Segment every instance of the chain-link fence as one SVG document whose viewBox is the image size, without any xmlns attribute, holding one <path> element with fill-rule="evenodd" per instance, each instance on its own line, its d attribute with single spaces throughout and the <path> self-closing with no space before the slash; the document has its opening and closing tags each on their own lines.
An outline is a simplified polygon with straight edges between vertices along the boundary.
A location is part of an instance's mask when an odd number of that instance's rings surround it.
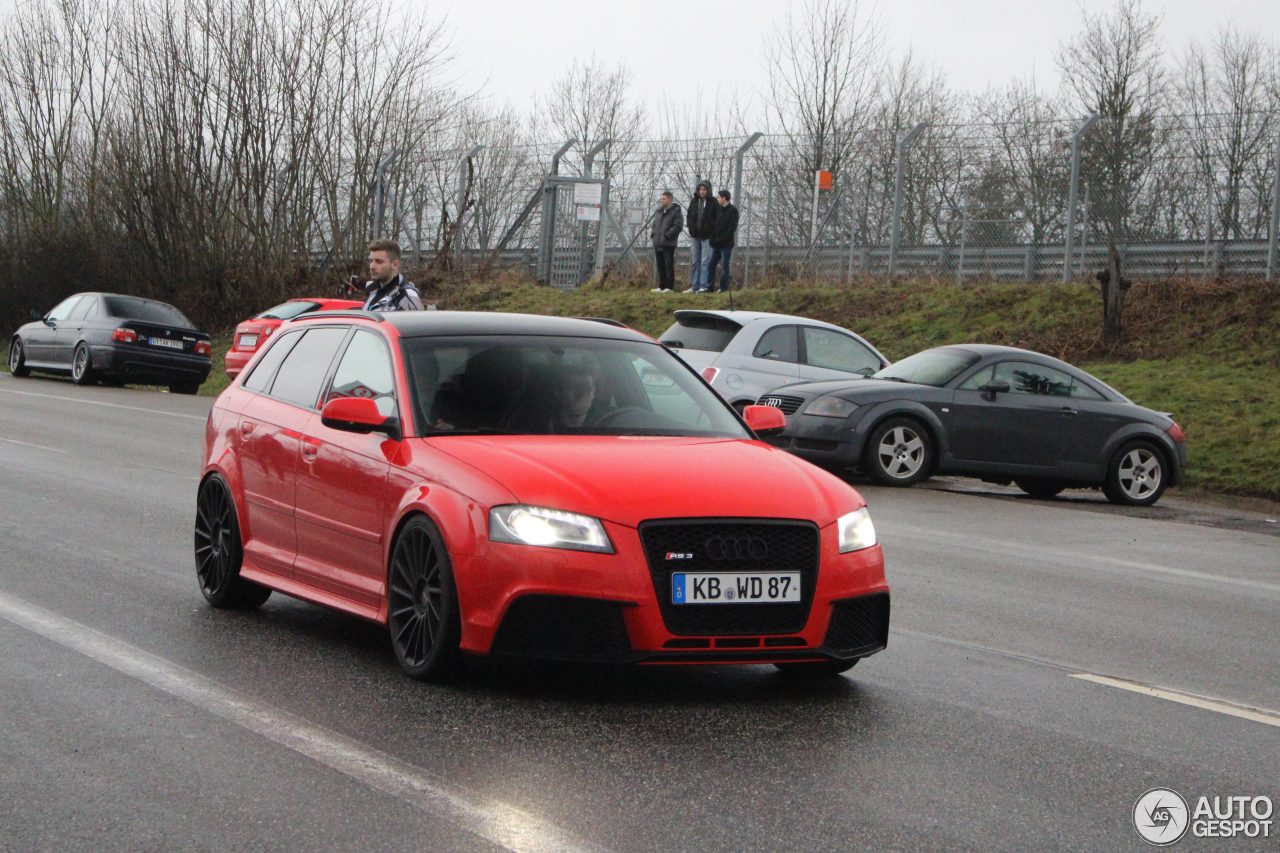
<svg viewBox="0 0 1280 853">
<path fill-rule="evenodd" d="M 641 275 L 652 266 L 648 229 L 660 192 L 669 188 L 683 207 L 701 179 L 732 191 L 741 215 L 732 270 L 738 285 L 799 279 L 845 282 L 862 279 L 929 278 L 956 282 L 1079 280 L 1104 267 L 1108 244 L 1114 243 L 1132 276 L 1251 277 L 1276 279 L 1277 197 L 1280 193 L 1280 115 L 1261 113 L 1247 116 L 1250 132 L 1242 139 L 1239 116 L 1166 116 L 1137 127 L 1106 121 L 932 125 L 859 131 L 838 142 L 758 135 L 697 140 L 599 140 L 590 146 L 574 142 L 553 165 L 558 175 L 603 177 L 608 197 L 598 219 L 574 225 L 575 207 L 559 204 L 559 252 L 582 259 L 580 281 L 605 268 Z M 459 263 L 472 268 L 503 266 L 538 271 L 542 206 L 533 201 L 544 191 L 558 144 L 486 149 L 474 162 L 458 162 L 458 198 L 464 212 L 458 233 Z M 446 234 L 450 205 L 443 195 L 435 228 L 408 228 L 403 216 L 393 224 L 401 239 L 422 252 L 423 234 Z M 820 169 L 832 172 L 831 189 L 818 189 L 814 174 Z M 679 280 L 688 282 L 688 252 L 681 252 Z"/>
</svg>

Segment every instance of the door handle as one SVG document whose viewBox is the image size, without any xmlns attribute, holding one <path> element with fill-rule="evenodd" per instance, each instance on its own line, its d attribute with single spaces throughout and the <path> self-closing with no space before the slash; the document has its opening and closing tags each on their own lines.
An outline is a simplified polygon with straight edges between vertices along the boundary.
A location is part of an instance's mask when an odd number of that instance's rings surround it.
<svg viewBox="0 0 1280 853">
<path fill-rule="evenodd" d="M 311 440 L 304 440 L 301 447 L 302 458 L 306 462 L 314 462 L 317 457 L 320 446 L 320 442 Z"/>
<path fill-rule="evenodd" d="M 1078 410 L 1074 408 L 1067 406 L 1063 406 L 1058 410 L 1063 414 L 1069 416 L 1074 416 L 1078 414 Z"/>
<path fill-rule="evenodd" d="M 241 434 L 246 437 L 251 434 L 254 428 L 255 424 L 249 421 L 243 421 L 240 425 Z"/>
</svg>

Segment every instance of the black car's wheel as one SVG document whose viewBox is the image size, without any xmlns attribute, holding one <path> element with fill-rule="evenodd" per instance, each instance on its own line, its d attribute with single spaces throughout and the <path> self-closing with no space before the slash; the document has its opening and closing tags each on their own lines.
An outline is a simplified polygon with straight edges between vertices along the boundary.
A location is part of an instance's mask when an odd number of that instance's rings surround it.
<svg viewBox="0 0 1280 853">
<path fill-rule="evenodd" d="M 1132 506 L 1151 506 L 1157 502 L 1168 484 L 1168 470 L 1161 451 L 1150 442 L 1138 441 L 1124 445 L 1113 457 L 1108 467 L 1107 478 L 1103 488 L 1106 497 L 1113 503 Z"/>
<path fill-rule="evenodd" d="M 1051 499 L 1060 493 L 1066 488 L 1065 484 L 1057 481 L 1040 479 L 1019 479 L 1015 481 L 1017 487 L 1035 499 Z"/>
<path fill-rule="evenodd" d="M 81 342 L 76 345 L 73 354 L 71 377 L 74 383 L 82 386 L 96 384 L 96 377 L 91 362 L 90 352 L 87 343 Z"/>
<path fill-rule="evenodd" d="M 198 393 L 199 383 L 189 382 L 172 383 L 168 386 L 171 393 L 189 395 L 194 395 Z"/>
<path fill-rule="evenodd" d="M 876 427 L 870 435 L 864 454 L 864 464 L 867 473 L 881 483 L 894 486 L 909 486 L 929 476 L 933 460 L 932 441 L 927 431 L 916 421 L 910 418 L 896 417 L 888 419 Z"/>
<path fill-rule="evenodd" d="M 241 578 L 242 546 L 235 510 L 229 490 L 221 477 L 209 477 L 201 486 L 197 498 L 197 513 L 194 530 L 194 551 L 197 574 L 202 593 L 208 602 L 215 607 L 253 609 L 264 603 L 271 594 L 271 589 Z"/>
<path fill-rule="evenodd" d="M 858 663 L 858 658 L 851 661 L 828 660 L 810 663 L 779 663 L 774 665 L 782 674 L 790 678 L 801 679 L 815 679 L 828 677 L 841 674 L 851 669 Z"/>
<path fill-rule="evenodd" d="M 401 530 L 392 553 L 389 570 L 388 629 L 396 656 L 403 670 L 413 678 L 432 681 L 455 675 L 460 669 L 460 617 L 451 563 L 442 538 L 435 526 L 423 516 L 417 516 L 407 522 Z"/>
<path fill-rule="evenodd" d="M 30 374 L 30 370 L 26 367 L 25 358 L 25 354 L 22 342 L 20 338 L 15 336 L 11 342 L 8 355 L 8 366 L 11 374 L 15 377 L 25 377 Z"/>
</svg>

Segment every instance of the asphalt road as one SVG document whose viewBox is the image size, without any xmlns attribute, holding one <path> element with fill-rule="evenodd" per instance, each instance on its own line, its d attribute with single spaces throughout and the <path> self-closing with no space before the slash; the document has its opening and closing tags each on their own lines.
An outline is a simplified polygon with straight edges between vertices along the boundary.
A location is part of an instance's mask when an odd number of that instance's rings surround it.
<svg viewBox="0 0 1280 853">
<path fill-rule="evenodd" d="M 203 849 L 518 849 L 541 850 L 1146 849 L 1130 822 L 1134 803 L 1148 788 L 1170 787 L 1185 796 L 1280 795 L 1280 530 L 1261 516 L 1213 510 L 1171 496 L 1153 510 L 1120 512 L 1091 496 L 1043 503 L 959 482 L 901 491 L 863 485 L 886 555 L 894 597 L 890 648 L 841 677 L 819 684 L 792 684 L 765 667 L 612 669 L 487 662 L 462 684 L 430 687 L 402 677 L 380 628 L 277 595 L 255 614 L 216 612 L 205 606 L 193 577 L 191 527 L 207 399 L 0 377 L 0 850 Z M 1178 846 L 1193 849 L 1279 849 L 1280 814 L 1269 840 L 1185 839 Z"/>
</svg>

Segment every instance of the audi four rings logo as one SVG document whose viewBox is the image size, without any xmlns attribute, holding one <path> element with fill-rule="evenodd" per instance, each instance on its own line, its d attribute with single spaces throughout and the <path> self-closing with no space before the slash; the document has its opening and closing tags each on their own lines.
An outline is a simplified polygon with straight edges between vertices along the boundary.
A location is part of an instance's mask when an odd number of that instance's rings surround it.
<svg viewBox="0 0 1280 853">
<path fill-rule="evenodd" d="M 704 546 L 708 557 L 714 560 L 760 560 L 766 558 L 768 554 L 768 545 L 763 539 L 757 537 L 737 536 L 717 536 L 707 539 Z"/>
</svg>

